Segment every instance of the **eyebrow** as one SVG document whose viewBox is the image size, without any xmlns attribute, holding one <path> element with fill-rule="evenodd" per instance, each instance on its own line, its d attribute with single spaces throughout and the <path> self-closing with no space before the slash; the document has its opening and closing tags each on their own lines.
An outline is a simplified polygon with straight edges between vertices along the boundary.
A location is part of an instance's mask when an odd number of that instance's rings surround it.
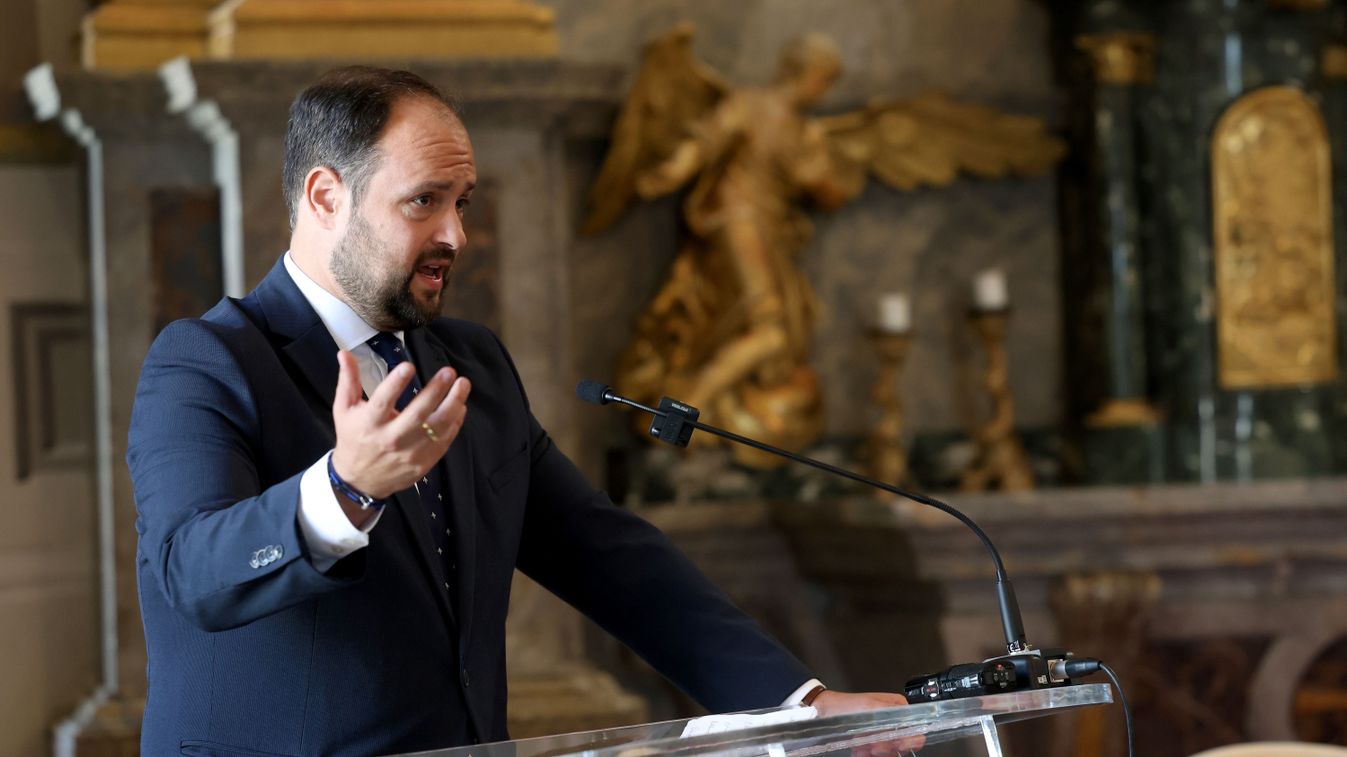
<svg viewBox="0 0 1347 757">
<path fill-rule="evenodd" d="M 430 190 L 447 192 L 458 188 L 459 184 L 453 181 L 428 181 L 414 186 L 409 190 L 408 194 L 412 196 L 418 195 Z M 464 193 L 470 192 L 474 190 L 476 186 L 476 182 L 467 182 L 463 189 Z"/>
</svg>

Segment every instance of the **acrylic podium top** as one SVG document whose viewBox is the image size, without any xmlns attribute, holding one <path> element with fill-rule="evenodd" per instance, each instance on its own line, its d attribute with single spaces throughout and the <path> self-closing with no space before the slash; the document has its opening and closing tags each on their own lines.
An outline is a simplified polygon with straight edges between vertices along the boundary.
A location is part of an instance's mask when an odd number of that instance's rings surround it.
<svg viewBox="0 0 1347 757">
<path fill-rule="evenodd" d="M 645 757 L 656 754 L 741 756 L 748 755 L 808 755 L 859 749 L 864 754 L 868 745 L 891 744 L 902 737 L 922 735 L 928 746 L 952 741 L 995 739 L 984 730 L 993 724 L 1056 714 L 1064 709 L 1112 702 L 1111 690 L 1107 684 L 1082 684 L 1070 686 L 918 704 L 901 707 L 682 738 L 688 719 L 416 753 L 421 757 L 560 757 L 567 754 L 589 757 Z M 775 712 L 761 709 L 757 714 Z"/>
</svg>

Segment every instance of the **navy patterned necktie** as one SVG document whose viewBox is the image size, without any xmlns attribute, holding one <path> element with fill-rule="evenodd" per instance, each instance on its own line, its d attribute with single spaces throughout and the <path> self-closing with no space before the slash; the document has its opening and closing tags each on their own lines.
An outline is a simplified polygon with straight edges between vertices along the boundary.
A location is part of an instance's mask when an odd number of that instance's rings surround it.
<svg viewBox="0 0 1347 757">
<path fill-rule="evenodd" d="M 396 334 L 381 332 L 366 342 L 385 363 L 389 374 L 400 364 L 407 361 L 407 353 L 400 340 Z M 412 377 L 396 403 L 396 409 L 400 411 L 404 409 L 421 389 L 421 381 L 414 371 Z"/>
<path fill-rule="evenodd" d="M 443 477 L 440 464 L 436 464 L 416 485 L 418 497 L 426 511 L 431 529 L 432 540 L 441 564 L 440 583 L 453 606 L 454 602 L 453 586 L 455 579 L 456 565 L 452 548 L 452 528 L 443 499 Z M 409 361 L 407 351 L 396 334 L 381 332 L 366 342 L 386 364 L 390 374 L 399 364 Z M 396 403 L 396 409 L 403 411 L 422 387 L 419 377 L 415 373 Z"/>
</svg>

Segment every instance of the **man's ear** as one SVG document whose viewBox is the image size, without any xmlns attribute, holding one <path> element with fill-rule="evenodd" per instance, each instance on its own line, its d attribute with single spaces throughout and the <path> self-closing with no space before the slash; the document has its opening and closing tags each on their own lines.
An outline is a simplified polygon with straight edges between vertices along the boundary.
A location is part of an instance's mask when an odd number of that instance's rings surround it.
<svg viewBox="0 0 1347 757">
<path fill-rule="evenodd" d="M 330 230 L 337 226 L 337 218 L 347 201 L 348 191 L 340 176 L 329 167 L 318 166 L 311 169 L 305 178 L 303 202 L 321 227 Z"/>
</svg>

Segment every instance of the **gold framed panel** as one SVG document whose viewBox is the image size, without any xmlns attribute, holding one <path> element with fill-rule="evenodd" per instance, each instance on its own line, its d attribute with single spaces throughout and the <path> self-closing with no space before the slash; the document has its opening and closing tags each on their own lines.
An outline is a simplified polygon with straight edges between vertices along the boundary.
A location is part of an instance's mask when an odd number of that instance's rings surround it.
<svg viewBox="0 0 1347 757">
<path fill-rule="evenodd" d="M 1211 138 L 1215 295 L 1219 383 L 1225 389 L 1253 389 L 1324 383 L 1336 379 L 1337 370 L 1330 150 L 1325 124 L 1317 104 L 1297 88 L 1278 86 L 1257 90 L 1238 99 L 1219 120 Z"/>
</svg>

